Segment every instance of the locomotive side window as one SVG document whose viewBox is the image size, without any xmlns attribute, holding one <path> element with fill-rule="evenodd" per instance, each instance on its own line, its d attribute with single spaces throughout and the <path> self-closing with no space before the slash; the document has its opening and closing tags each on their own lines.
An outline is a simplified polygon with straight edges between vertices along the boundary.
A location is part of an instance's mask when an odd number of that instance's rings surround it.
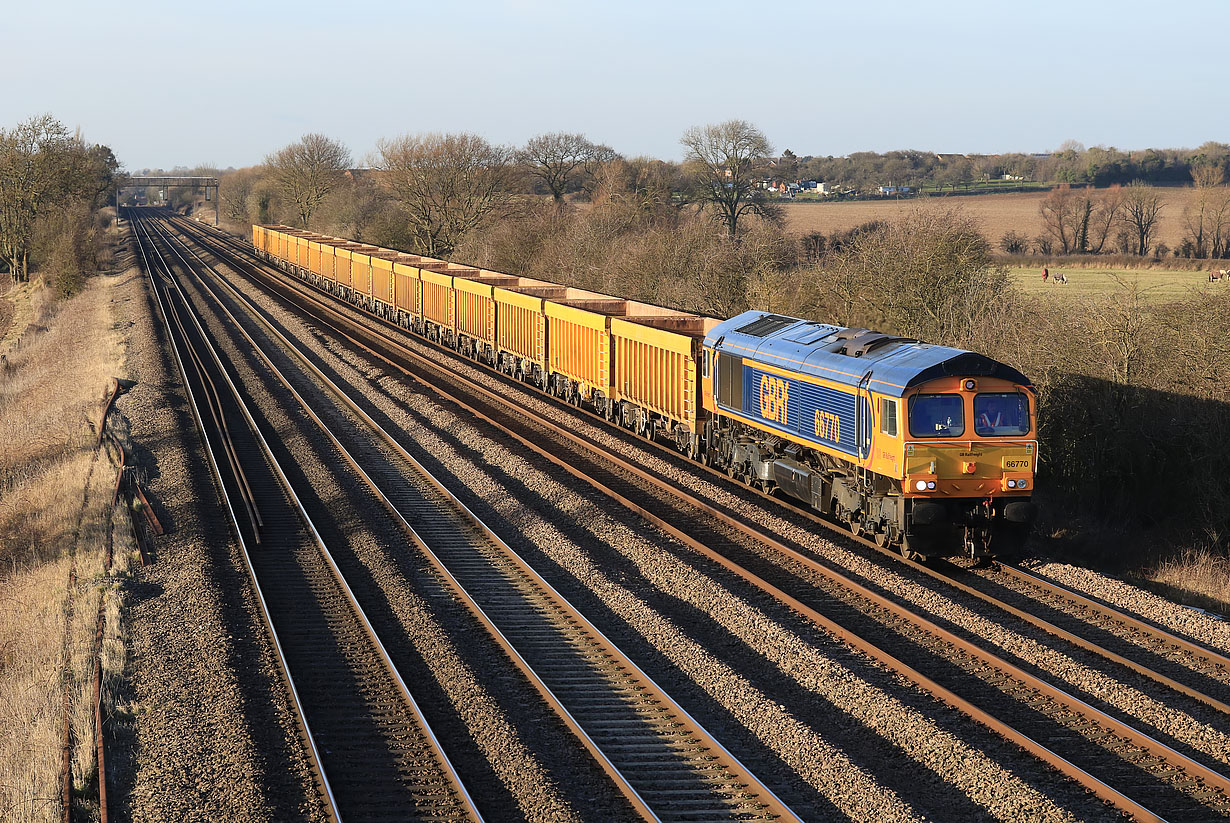
<svg viewBox="0 0 1230 823">
<path fill-rule="evenodd" d="M 711 351 L 708 349 L 704 349 L 702 361 L 702 376 L 706 378 L 710 377 L 711 359 Z"/>
<path fill-rule="evenodd" d="M 1028 399 L 1025 395 L 1017 393 L 981 393 L 974 397 L 974 423 L 977 434 L 981 436 L 1020 436 L 1028 434 L 1030 426 Z"/>
<path fill-rule="evenodd" d="M 885 434 L 891 437 L 896 437 L 898 432 L 897 415 L 897 404 L 895 400 L 884 398 L 880 398 L 880 431 Z"/>
<path fill-rule="evenodd" d="M 952 437 L 961 436 L 965 430 L 963 398 L 959 395 L 951 394 L 914 395 L 910 400 L 909 409 L 909 429 L 912 436 L 921 438 Z"/>
</svg>

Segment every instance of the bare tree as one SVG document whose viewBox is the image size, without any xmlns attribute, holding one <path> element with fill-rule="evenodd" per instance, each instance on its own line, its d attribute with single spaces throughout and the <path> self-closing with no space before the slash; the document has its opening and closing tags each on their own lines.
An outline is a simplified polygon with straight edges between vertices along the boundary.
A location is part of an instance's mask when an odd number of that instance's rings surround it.
<svg viewBox="0 0 1230 823">
<path fill-rule="evenodd" d="M 756 185 L 762 174 L 772 149 L 767 137 L 750 123 L 740 120 L 732 120 L 724 123 L 691 128 L 680 138 L 685 150 L 685 170 L 692 183 L 695 195 L 703 203 L 713 204 L 731 239 L 737 237 L 739 221 L 745 214 L 754 214 L 772 220 L 779 219 L 780 211 L 765 200 L 764 194 Z"/>
<path fill-rule="evenodd" d="M 568 188 L 596 157 L 598 148 L 582 134 L 558 133 L 547 133 L 531 138 L 517 154 L 517 160 L 526 165 L 528 172 L 543 182 L 551 193 L 556 203 L 562 203 Z"/>
<path fill-rule="evenodd" d="M 1150 251 L 1159 216 L 1164 204 L 1156 190 L 1141 180 L 1136 180 L 1125 189 L 1122 222 L 1130 234 L 1135 255 L 1144 256 Z"/>
<path fill-rule="evenodd" d="M 0 254 L 14 280 L 26 280 L 29 276 L 29 251 L 36 223 L 41 215 L 56 203 L 70 197 L 86 197 L 92 200 L 98 192 L 91 176 L 101 168 L 91 160 L 90 152 L 79 135 L 72 134 L 57 120 L 50 115 L 40 115 L 26 121 L 9 131 L 0 131 Z"/>
<path fill-rule="evenodd" d="M 1223 167 L 1216 165 L 1194 166 L 1192 173 L 1196 195 L 1184 210 L 1183 217 L 1185 232 L 1184 244 L 1189 255 L 1195 258 L 1224 258 L 1230 250 L 1230 187 L 1223 185 L 1225 177 Z"/>
<path fill-rule="evenodd" d="M 994 263 L 990 245 L 974 219 L 961 211 L 915 208 L 904 217 L 852 236 L 833 258 L 823 285 L 850 323 L 856 316 L 882 323 L 896 332 L 939 343 L 971 346 L 977 338 L 977 326 L 987 316 L 1001 310 L 1011 291 L 1006 269 Z"/>
<path fill-rule="evenodd" d="M 1093 199 L 1094 207 L 1090 216 L 1086 250 L 1090 253 L 1099 254 L 1103 251 L 1115 225 L 1121 216 L 1125 197 L 1122 187 L 1114 184 Z"/>
<path fill-rule="evenodd" d="M 240 169 L 228 172 L 220 177 L 218 194 L 222 212 L 227 218 L 239 222 L 247 222 L 250 218 L 250 208 L 255 190 L 261 179 L 260 167 Z"/>
<path fill-rule="evenodd" d="M 1046 232 L 1058 247 L 1057 251 L 1062 254 L 1101 254 L 1122 212 L 1124 197 L 1121 186 L 1113 186 L 1098 194 L 1091 188 L 1073 189 L 1067 183 L 1054 188 L 1040 204 L 1040 212 Z"/>
<path fill-rule="evenodd" d="M 1045 232 L 1057 245 L 1057 252 L 1065 255 L 1074 253 L 1078 248 L 1087 216 L 1076 192 L 1066 183 L 1052 189 L 1039 206 Z"/>
<path fill-rule="evenodd" d="M 406 136 L 378 143 L 377 167 L 384 172 L 383 180 L 408 218 L 417 251 L 435 257 L 448 257 L 464 237 L 509 203 L 513 152 L 507 148 L 492 145 L 480 136 L 462 133 Z"/>
<path fill-rule="evenodd" d="M 323 135 L 311 133 L 266 158 L 274 179 L 285 197 L 295 209 L 302 227 L 307 228 L 311 217 L 325 198 L 342 180 L 351 162 L 351 155 L 345 146 Z"/>
</svg>

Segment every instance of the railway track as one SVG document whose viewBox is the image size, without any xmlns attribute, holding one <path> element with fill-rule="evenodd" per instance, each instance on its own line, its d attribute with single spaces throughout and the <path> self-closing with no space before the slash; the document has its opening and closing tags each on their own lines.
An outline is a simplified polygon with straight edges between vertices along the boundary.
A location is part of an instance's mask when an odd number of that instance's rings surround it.
<svg viewBox="0 0 1230 823">
<path fill-rule="evenodd" d="M 1191 777 L 1182 778 L 1172 781 L 1177 793 L 1173 793 L 1168 797 L 1160 797 L 1166 793 L 1165 786 L 1157 786 L 1154 793 L 1162 804 L 1168 804 L 1174 814 L 1184 815 L 1181 819 L 1189 819 L 1185 816 L 1190 813 L 1200 813 L 1200 808 L 1185 807 L 1182 797 L 1186 791 L 1188 799 L 1203 804 L 1204 811 L 1216 814 L 1225 808 L 1226 780 L 1219 772 L 1191 759 L 1160 742 L 1155 740 L 1108 716 L 1068 695 L 1051 694 L 1049 699 L 1058 700 L 1066 712 L 1072 712 L 1084 719 L 1084 723 L 1091 725 L 1090 737 L 1104 741 L 1111 739 L 1127 742 L 1139 750 L 1131 756 L 1138 757 L 1141 752 L 1145 758 L 1155 758 L 1155 777 L 1168 772 L 1174 772 L 1176 764 L 1179 771 Z M 1113 661 L 1157 682 L 1195 699 L 1210 698 L 1201 702 L 1220 710 L 1224 702 L 1193 687 L 1185 686 L 1176 680 L 1169 684 L 1165 676 L 1153 671 L 1154 678 L 1141 669 L 1148 668 L 1139 664 L 1133 665 L 1131 661 L 1115 661 L 1115 653 L 1104 649 L 1101 653 L 1091 648 L 1094 644 L 1069 632 L 1074 637 L 1065 639 L 1092 652 L 1101 654 L 1105 659 Z M 1142 819 L 1161 819 L 1161 815 L 1133 802 L 1122 793 L 1116 793 L 1104 784 L 1101 788 L 1090 786 L 1106 799 Z M 1015 679 L 1006 687 L 1010 691 L 1014 689 L 1037 693 L 1044 693 L 1055 689 L 1037 678 L 1032 679 L 1014 674 Z M 1066 773 L 1083 772 L 1081 768 L 1071 763 L 1063 764 L 1051 752 L 1048 760 L 1047 753 L 1036 750 L 1018 738 L 1016 742 L 1020 743 Z M 384 349 L 385 357 L 402 359 L 407 356 L 407 352 L 389 350 L 380 340 L 364 335 L 362 345 L 371 349 Z M 1038 625 L 1037 619 L 1031 620 L 1027 613 L 1016 616 L 1060 638 L 1066 631 L 1052 624 L 1049 629 Z M 982 657 L 983 663 L 996 672 L 1011 671 L 1011 667 L 991 658 Z M 1139 783 L 1141 777 L 1147 776 L 1148 769 L 1143 773 L 1121 775 L 1119 779 L 1131 785 L 1132 781 Z M 942 692 L 942 687 L 933 687 L 929 691 L 951 703 L 955 695 L 951 694 L 946 698 Z M 1215 664 L 1216 653 L 1196 647 L 1197 652 L 1202 651 L 1206 653 L 1205 660 Z M 628 504 L 647 513 L 647 507 L 627 497 Z M 987 725 L 995 725 L 994 717 L 985 716 L 977 719 Z M 521 436 L 527 447 L 538 437 Z M 342 326 L 341 312 L 329 322 Z M 494 422 L 490 410 L 484 412 L 476 407 L 471 410 L 485 414 Z M 1086 776 L 1074 775 L 1075 778 L 1089 786 Z M 493 406 L 499 406 L 501 401 L 494 397 L 489 399 Z M 592 444 L 586 446 L 577 442 L 576 448 L 594 449 Z M 722 512 L 707 512 L 720 518 L 727 516 Z M 1203 782 L 1204 786 L 1190 785 L 1193 776 L 1197 782 Z M 671 523 L 659 522 L 659 526 L 666 528 Z M 561 465 L 565 462 L 557 457 L 553 460 Z M 965 650 L 980 658 L 976 650 Z M 983 599 L 989 602 L 995 599 L 988 595 Z M 636 482 L 648 482 L 648 478 L 641 478 Z M 1110 742 L 1109 747 L 1123 747 Z M 1001 602 L 997 607 L 1002 608 L 1008 605 Z M 424 366 L 430 369 L 438 369 L 438 366 Z M 1141 794 L 1140 788 L 1136 785 L 1136 794 Z M 1186 780 L 1189 784 L 1185 788 L 1182 784 Z M 547 459 L 553 459 L 549 454 Z M 832 626 L 830 630 L 837 631 Z M 659 518 L 664 521 L 668 518 Z"/>
<path fill-rule="evenodd" d="M 134 235 L 217 479 L 290 694 L 329 817 L 337 821 L 371 821 L 419 819 L 481 821 L 481 817 L 338 569 L 193 310 L 175 283 L 173 271 L 140 218 L 133 222 Z"/>
<path fill-rule="evenodd" d="M 458 597 L 585 747 L 641 816 L 649 820 L 798 820 L 794 813 L 677 703 L 426 470 L 389 434 L 238 292 L 198 259 L 186 245 L 176 254 L 270 369 L 317 423 L 339 455 L 361 476 L 413 543 L 428 558 L 447 587 Z M 421 480 L 411 489 L 399 488 L 386 477 L 363 470 L 372 460 L 371 448 L 329 428 L 246 327 L 257 326 L 359 420 L 381 445 L 414 470 Z M 225 306 L 227 302 L 242 310 L 243 320 Z"/>
</svg>

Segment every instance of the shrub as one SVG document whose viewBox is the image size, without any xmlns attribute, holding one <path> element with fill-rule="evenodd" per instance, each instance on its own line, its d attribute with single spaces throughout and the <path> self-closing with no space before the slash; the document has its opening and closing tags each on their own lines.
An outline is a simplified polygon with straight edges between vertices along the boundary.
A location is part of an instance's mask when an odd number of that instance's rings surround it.
<svg viewBox="0 0 1230 823">
<path fill-rule="evenodd" d="M 1025 254 L 1028 250 L 1028 238 L 1014 230 L 1010 230 L 1002 236 L 999 244 L 1002 251 L 1008 254 Z"/>
</svg>

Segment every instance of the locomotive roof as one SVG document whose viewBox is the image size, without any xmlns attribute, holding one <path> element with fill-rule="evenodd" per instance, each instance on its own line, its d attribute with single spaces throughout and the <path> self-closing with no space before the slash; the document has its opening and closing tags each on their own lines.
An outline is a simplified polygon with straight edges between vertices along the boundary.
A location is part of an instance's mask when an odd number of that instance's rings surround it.
<svg viewBox="0 0 1230 823">
<path fill-rule="evenodd" d="M 863 383 L 874 392 L 900 397 L 911 387 L 944 376 L 996 377 L 1031 387 L 1030 381 L 1015 369 L 978 353 L 884 334 L 865 329 L 852 329 L 759 311 L 749 311 L 721 323 L 706 334 L 705 345 L 725 350 L 759 362 L 853 386 Z"/>
</svg>

